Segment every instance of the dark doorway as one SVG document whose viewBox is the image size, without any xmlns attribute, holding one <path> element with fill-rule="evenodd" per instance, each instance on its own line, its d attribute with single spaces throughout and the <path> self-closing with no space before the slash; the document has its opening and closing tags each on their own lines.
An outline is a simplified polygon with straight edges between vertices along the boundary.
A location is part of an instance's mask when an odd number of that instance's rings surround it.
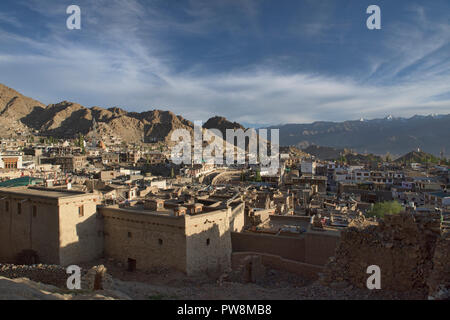
<svg viewBox="0 0 450 320">
<path fill-rule="evenodd" d="M 36 251 L 29 249 L 25 249 L 18 254 L 16 260 L 17 260 L 16 263 L 20 265 L 31 265 L 38 264 L 39 262 L 39 257 Z"/>
<path fill-rule="evenodd" d="M 253 282 L 252 279 L 252 261 L 250 261 L 247 266 L 247 277 L 246 281 L 249 282 Z"/>
<path fill-rule="evenodd" d="M 130 272 L 134 272 L 136 269 L 136 260 L 134 259 L 128 258 L 128 271 Z"/>
</svg>

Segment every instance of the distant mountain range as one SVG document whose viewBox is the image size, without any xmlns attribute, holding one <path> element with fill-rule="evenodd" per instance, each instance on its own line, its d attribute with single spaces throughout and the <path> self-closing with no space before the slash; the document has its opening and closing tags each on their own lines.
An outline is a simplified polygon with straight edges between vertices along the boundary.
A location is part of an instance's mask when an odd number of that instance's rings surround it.
<svg viewBox="0 0 450 320">
<path fill-rule="evenodd" d="M 445 155 L 450 155 L 450 114 L 444 115 L 414 116 L 408 119 L 404 118 L 395 118 L 391 116 L 382 119 L 336 122 L 316 122 L 309 124 L 288 124 L 268 127 L 280 129 L 280 145 L 294 145 L 302 149 L 312 145 L 325 146 L 336 148 L 345 148 L 360 153 L 371 153 L 383 155 L 388 152 L 394 156 L 399 156 L 412 150 L 420 149 L 438 156 L 443 150 Z"/>
<path fill-rule="evenodd" d="M 65 101 L 47 106 L 40 102 L 24 96 L 18 92 L 0 83 L 0 136 L 5 137 L 30 134 L 60 138 L 73 138 L 80 134 L 87 135 L 92 134 L 94 127 L 99 135 L 120 137 L 124 142 L 152 142 L 159 141 L 170 142 L 170 135 L 174 130 L 183 128 L 192 132 L 194 126 L 192 122 L 170 111 L 154 110 L 143 112 L 129 112 L 119 108 L 105 108 L 95 107 L 87 108 L 77 103 Z M 280 129 L 280 145 L 285 146 L 295 146 L 304 150 L 312 145 L 325 146 L 338 149 L 350 149 L 355 152 L 383 155 L 389 152 L 394 157 L 418 148 L 438 156 L 443 149 L 448 156 L 450 152 L 450 114 L 444 115 L 416 116 L 408 119 L 389 116 L 383 119 L 337 122 L 316 122 L 309 124 L 288 124 L 269 127 Z M 216 128 L 225 133 L 226 129 L 245 129 L 241 124 L 216 116 L 208 120 L 202 127 L 209 129 Z"/>
</svg>

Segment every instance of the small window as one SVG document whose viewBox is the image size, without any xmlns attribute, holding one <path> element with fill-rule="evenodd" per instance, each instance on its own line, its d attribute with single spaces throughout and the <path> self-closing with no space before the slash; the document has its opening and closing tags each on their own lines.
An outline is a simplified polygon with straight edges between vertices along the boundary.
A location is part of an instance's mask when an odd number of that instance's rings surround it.
<svg viewBox="0 0 450 320">
<path fill-rule="evenodd" d="M 78 207 L 78 211 L 79 217 L 83 217 L 84 215 L 84 207 L 83 205 Z"/>
<path fill-rule="evenodd" d="M 132 238 L 132 233 L 130 232 L 128 232 L 128 238 Z"/>
<path fill-rule="evenodd" d="M 8 212 L 9 210 L 9 201 L 6 201 L 5 204 L 5 211 Z"/>
<path fill-rule="evenodd" d="M 37 207 L 34 205 L 32 208 L 32 213 L 33 217 L 36 217 L 37 215 Z"/>
<path fill-rule="evenodd" d="M 210 245 L 210 241 L 209 237 L 206 241 L 206 245 L 209 246 Z"/>
<path fill-rule="evenodd" d="M 159 246 L 160 245 L 164 244 L 163 243 L 163 240 L 162 239 L 158 239 Z"/>
<path fill-rule="evenodd" d="M 21 208 L 22 209 L 21 203 L 18 203 L 17 206 L 17 213 L 20 214 L 21 214 L 21 210 L 22 212 Z"/>
</svg>

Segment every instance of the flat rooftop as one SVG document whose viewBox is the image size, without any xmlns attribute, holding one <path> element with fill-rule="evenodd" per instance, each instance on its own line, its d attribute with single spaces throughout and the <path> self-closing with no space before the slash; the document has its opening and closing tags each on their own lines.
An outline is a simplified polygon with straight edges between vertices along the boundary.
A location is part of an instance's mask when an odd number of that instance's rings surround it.
<svg viewBox="0 0 450 320">
<path fill-rule="evenodd" d="M 174 216 L 174 212 L 175 211 L 166 209 L 164 210 L 158 211 L 150 209 L 146 209 L 143 205 L 136 205 L 132 206 L 120 207 L 117 205 L 111 205 L 109 206 L 105 206 L 105 208 L 109 208 L 116 209 L 126 212 L 132 212 L 140 214 L 152 215 L 159 216 Z"/>
<path fill-rule="evenodd" d="M 10 193 L 19 195 L 30 196 L 50 198 L 59 199 L 57 198 L 75 197 L 83 195 L 90 195 L 84 192 L 71 190 L 56 190 L 47 188 L 29 187 L 12 187 L 10 188 L 0 188 L 0 193 Z"/>
</svg>

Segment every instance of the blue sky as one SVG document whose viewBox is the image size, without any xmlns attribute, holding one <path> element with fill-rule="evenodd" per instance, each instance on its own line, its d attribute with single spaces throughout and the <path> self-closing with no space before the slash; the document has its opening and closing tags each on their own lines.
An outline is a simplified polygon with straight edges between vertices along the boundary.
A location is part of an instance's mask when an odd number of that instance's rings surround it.
<svg viewBox="0 0 450 320">
<path fill-rule="evenodd" d="M 254 0 L 33 0 L 1 0 L 0 5 L 0 82 L 47 104 L 67 100 L 87 106 L 120 107 L 132 111 L 155 109 L 171 110 L 191 120 L 204 120 L 215 115 L 225 116 L 231 120 L 256 125 L 309 122 L 322 120 L 337 121 L 365 118 L 377 118 L 389 115 L 409 117 L 415 114 L 450 113 L 450 0 L 421 1 L 407 0 L 298 0 L 294 1 Z M 382 30 L 368 30 L 366 26 L 366 9 L 371 3 L 381 7 Z M 66 29 L 66 8 L 73 3 L 81 7 L 82 30 Z"/>
</svg>

